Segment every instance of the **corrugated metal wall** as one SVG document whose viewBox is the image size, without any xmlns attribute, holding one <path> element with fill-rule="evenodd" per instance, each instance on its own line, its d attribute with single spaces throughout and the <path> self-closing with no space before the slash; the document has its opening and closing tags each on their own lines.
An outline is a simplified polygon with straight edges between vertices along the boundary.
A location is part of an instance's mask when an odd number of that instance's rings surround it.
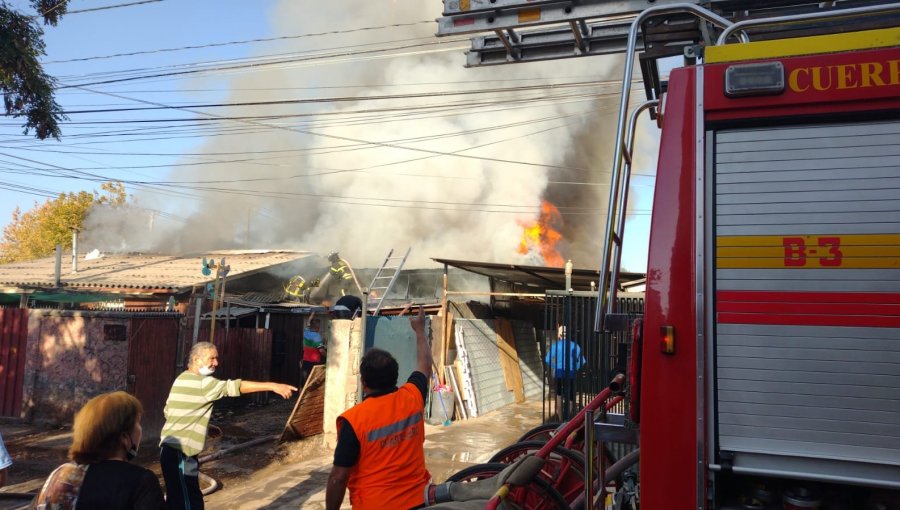
<svg viewBox="0 0 900 510">
<path fill-rule="evenodd" d="M 180 316 L 174 314 L 170 317 L 144 318 L 131 318 L 128 328 L 128 364 L 126 384 L 127 390 L 139 399 L 144 407 L 144 415 L 142 419 L 144 434 L 148 439 L 158 437 L 164 423 L 163 410 L 172 382 L 176 376 L 175 370 L 178 334 L 180 330 Z"/>
<path fill-rule="evenodd" d="M 300 378 L 299 365 L 302 359 L 302 344 L 304 324 L 309 315 L 293 314 L 271 314 L 269 328 L 272 332 L 272 360 L 271 377 L 273 381 L 295 385 L 299 384 Z M 324 335 L 328 322 L 324 316 L 321 320 Z"/>
<path fill-rule="evenodd" d="M 256 381 L 269 381 L 272 356 L 272 330 L 247 328 L 231 328 L 226 331 L 224 328 L 216 328 L 214 332 L 215 337 L 213 342 L 216 346 L 219 354 L 219 366 L 216 372 L 216 377 L 223 379 L 233 379 L 238 378 Z M 247 396 L 254 402 L 259 403 L 268 402 L 269 392 L 259 392 Z M 209 340 L 209 330 L 201 329 L 199 338 L 205 341 Z"/>
<path fill-rule="evenodd" d="M 507 389 L 503 371 L 501 369 L 499 349 L 493 320 L 455 319 L 455 335 L 458 351 L 462 351 L 461 356 L 468 365 L 470 371 L 477 409 L 479 415 L 495 410 L 515 402 L 514 393 Z"/>
<path fill-rule="evenodd" d="M 28 310 L 15 308 L 0 308 L 0 416 L 18 416 L 21 411 L 28 323 Z"/>
</svg>

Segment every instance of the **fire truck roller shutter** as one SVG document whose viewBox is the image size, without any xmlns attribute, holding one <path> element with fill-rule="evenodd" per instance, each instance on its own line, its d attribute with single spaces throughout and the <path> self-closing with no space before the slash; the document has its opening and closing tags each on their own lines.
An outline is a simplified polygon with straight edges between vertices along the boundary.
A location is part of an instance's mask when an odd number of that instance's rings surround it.
<svg viewBox="0 0 900 510">
<path fill-rule="evenodd" d="M 765 127 L 716 131 L 714 149 L 715 320 L 715 380 L 717 449 L 733 453 L 735 471 L 857 483 L 900 488 L 900 168 L 900 120 Z"/>
</svg>

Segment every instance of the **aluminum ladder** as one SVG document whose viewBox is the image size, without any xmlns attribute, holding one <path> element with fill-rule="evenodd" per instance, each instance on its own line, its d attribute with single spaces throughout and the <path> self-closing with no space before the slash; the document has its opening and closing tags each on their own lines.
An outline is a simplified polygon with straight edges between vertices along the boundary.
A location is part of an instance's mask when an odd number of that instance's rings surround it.
<svg viewBox="0 0 900 510">
<path fill-rule="evenodd" d="M 381 309 L 388 294 L 394 285 L 400 272 L 410 253 L 411 248 L 408 248 L 402 257 L 398 256 L 393 256 L 394 249 L 390 250 L 382 265 L 376 273 L 369 287 L 368 296 L 375 295 L 374 299 L 370 297 L 368 298 L 368 307 L 371 311 L 371 315 L 377 315 Z"/>
</svg>

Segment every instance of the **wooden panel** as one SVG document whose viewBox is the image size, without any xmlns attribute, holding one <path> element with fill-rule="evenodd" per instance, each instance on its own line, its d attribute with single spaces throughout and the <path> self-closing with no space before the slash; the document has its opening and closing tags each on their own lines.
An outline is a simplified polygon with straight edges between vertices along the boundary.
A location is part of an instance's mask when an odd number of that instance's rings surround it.
<svg viewBox="0 0 900 510">
<path fill-rule="evenodd" d="M 312 370 L 297 400 L 294 408 L 286 424 L 279 442 L 289 439 L 297 439 L 322 434 L 324 430 L 323 424 L 324 414 L 325 386 L 325 365 L 314 365 Z"/>
<path fill-rule="evenodd" d="M 28 309 L 0 309 L 0 384 L 0 416 L 18 416 L 21 411 L 28 319 Z"/>
<path fill-rule="evenodd" d="M 142 422 L 145 438 L 158 437 L 164 423 L 163 409 L 172 383 L 176 375 L 175 371 L 179 324 L 179 317 L 164 318 L 131 318 L 128 328 L 127 390 L 140 400 L 145 408 Z"/>
<path fill-rule="evenodd" d="M 499 352 L 500 364 L 502 368 L 507 389 L 513 391 L 515 401 L 518 403 L 524 402 L 524 386 L 519 365 L 518 355 L 516 349 L 516 344 L 511 323 L 507 320 L 501 319 L 497 319 L 495 323 L 496 335 Z"/>
</svg>

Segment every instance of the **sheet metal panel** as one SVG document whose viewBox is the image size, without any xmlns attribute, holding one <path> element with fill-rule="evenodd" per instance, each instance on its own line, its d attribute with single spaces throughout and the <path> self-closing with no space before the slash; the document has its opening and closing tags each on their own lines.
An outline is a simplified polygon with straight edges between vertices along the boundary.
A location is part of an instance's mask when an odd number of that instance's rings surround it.
<svg viewBox="0 0 900 510">
<path fill-rule="evenodd" d="M 797 474 L 828 479 L 845 477 L 865 464 L 873 485 L 900 486 L 900 333 L 897 300 L 900 287 L 900 264 L 896 255 L 900 223 L 900 121 L 879 122 L 733 130 L 716 133 L 715 152 L 714 223 L 717 242 L 715 349 L 718 449 L 735 453 L 734 465 L 761 472 L 781 473 L 788 464 Z M 760 236 L 781 236 L 805 242 L 800 249 L 781 237 Z M 854 293 L 868 293 L 869 299 L 854 302 Z"/>
<path fill-rule="evenodd" d="M 514 394 L 506 388 L 503 372 L 500 368 L 499 349 L 497 343 L 493 320 L 463 319 L 456 319 L 458 340 L 460 333 L 465 347 L 466 354 L 479 415 L 501 408 L 514 402 Z"/>
</svg>

